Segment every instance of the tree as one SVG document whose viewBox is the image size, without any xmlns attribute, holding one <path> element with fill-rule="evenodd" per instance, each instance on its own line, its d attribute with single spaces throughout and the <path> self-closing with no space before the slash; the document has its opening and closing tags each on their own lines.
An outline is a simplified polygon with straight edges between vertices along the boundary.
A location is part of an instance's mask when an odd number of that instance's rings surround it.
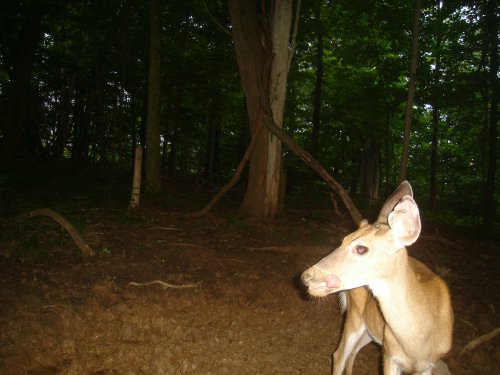
<svg viewBox="0 0 500 375">
<path fill-rule="evenodd" d="M 490 64 L 489 69 L 490 81 L 490 105 L 488 131 L 488 162 L 487 171 L 484 189 L 484 202 L 483 217 L 485 224 L 491 224 L 493 219 L 493 213 L 495 209 L 495 205 L 494 194 L 497 159 L 498 131 L 497 133 L 498 107 L 498 91 L 499 87 L 498 82 L 498 21 L 497 2 L 493 0 L 489 0 L 485 12 L 485 19 L 486 25 L 485 30 L 490 50 Z"/>
<path fill-rule="evenodd" d="M 0 164 L 7 165 L 14 161 L 18 155 L 20 148 L 28 112 L 28 100 L 30 96 L 31 80 L 32 69 L 35 58 L 35 54 L 39 41 L 41 33 L 42 21 L 44 9 L 43 2 L 27 2 L 22 10 L 24 17 L 17 41 L 11 48 L 10 54 L 3 48 L 3 58 L 9 66 L 6 70 L 9 74 L 10 82 L 8 89 L 8 96 L 6 108 L 0 131 Z"/>
<path fill-rule="evenodd" d="M 437 1 L 436 8 L 436 19 L 435 26 L 436 30 L 435 37 L 436 43 L 434 49 L 435 64 L 433 78 L 433 87 L 431 96 L 432 114 L 432 128 L 431 149 L 430 164 L 429 197 L 429 208 L 432 212 L 436 212 L 437 186 L 437 174 L 438 148 L 438 142 L 440 115 L 440 103 L 441 89 L 440 85 L 441 75 L 441 52 L 443 40 L 443 23 L 444 3 L 441 1 Z"/>
<path fill-rule="evenodd" d="M 160 0 L 150 0 L 150 39 L 149 62 L 147 116 L 146 145 L 146 161 L 145 165 L 146 181 L 146 194 L 151 195 L 155 195 L 161 190 L 161 160 L 160 137 L 160 83 L 161 79 L 160 70 L 161 28 L 160 15 L 161 17 Z"/>
<path fill-rule="evenodd" d="M 267 95 L 275 123 L 282 128 L 288 73 L 292 51 L 290 47 L 290 32 L 292 20 L 292 0 L 275 0 L 267 2 L 229 0 L 229 6 L 234 44 L 241 80 L 245 97 L 251 135 L 255 134 L 263 125 L 264 114 L 261 105 L 261 86 L 269 93 Z M 280 215 L 284 207 L 283 170 L 281 143 L 266 130 L 260 134 L 250 161 L 247 191 L 240 208 L 243 212 L 253 217 L 270 218 Z"/>
<path fill-rule="evenodd" d="M 413 105 L 416 83 L 416 68 L 418 56 L 419 21 L 420 15 L 420 0 L 415 0 L 414 9 L 414 25 L 412 39 L 412 44 L 410 68 L 410 75 L 408 83 L 408 91 L 406 104 L 403 141 L 403 149 L 401 159 L 399 183 L 403 182 L 407 177 L 407 169 L 409 154 L 409 141 L 411 128 Z"/>
<path fill-rule="evenodd" d="M 310 150 L 313 157 L 317 158 L 319 149 L 319 135 L 321 123 L 322 84 L 323 80 L 323 29 L 321 19 L 321 5 L 320 1 L 315 1 L 314 5 L 316 28 L 317 48 L 316 57 L 316 72 L 313 105 L 312 127 L 311 136 L 311 145 Z"/>
</svg>

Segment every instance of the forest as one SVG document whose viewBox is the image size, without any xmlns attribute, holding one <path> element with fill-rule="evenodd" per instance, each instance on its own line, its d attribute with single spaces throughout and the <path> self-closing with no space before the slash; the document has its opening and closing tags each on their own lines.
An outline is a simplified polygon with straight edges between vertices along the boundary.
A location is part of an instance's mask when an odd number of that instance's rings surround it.
<svg viewBox="0 0 500 375">
<path fill-rule="evenodd" d="M 184 1 L 138 0 L 1 0 L 0 5 L 0 283 L 0 374 L 329 374 L 336 365 L 331 355 L 340 341 L 342 314 L 335 297 L 316 300 L 306 295 L 301 274 L 335 248 L 366 218 L 373 220 L 391 193 L 403 185 L 413 214 L 418 233 L 407 243 L 409 254 L 431 268 L 449 286 L 454 315 L 453 344 L 433 375 L 499 373 L 500 289 L 497 272 L 500 231 L 500 181 L 498 177 L 499 8 L 496 0 L 188 0 Z M 377 375 L 383 372 L 380 346 L 369 345 L 359 352 L 353 374 Z M 384 217 L 387 225 L 396 218 L 394 203 Z M 367 246 L 356 246 L 362 256 Z"/>
<path fill-rule="evenodd" d="M 2 184 L 6 189 L 15 185 L 19 175 L 35 167 L 50 171 L 106 170 L 110 173 L 131 173 L 136 144 L 145 147 L 145 192 L 151 197 L 178 184 L 214 191 L 231 178 L 262 116 L 255 103 L 257 84 L 275 85 L 273 76 L 282 78 L 279 106 L 271 108 L 284 132 L 317 160 L 358 202 L 377 203 L 397 185 L 401 166 L 413 35 L 417 36 L 415 94 L 410 107 L 409 147 L 406 177 L 427 203 L 423 206 L 432 214 L 461 224 L 498 223 L 499 184 L 496 178 L 497 152 L 498 58 L 498 9 L 493 1 L 423 1 L 419 7 L 417 35 L 415 29 L 413 2 L 309 1 L 288 11 L 280 55 L 261 45 L 261 38 L 273 39 L 272 30 L 257 19 L 237 27 L 238 15 L 222 1 L 162 2 L 153 14 L 145 1 L 2 1 L 0 87 Z M 276 152 L 283 166 L 277 178 L 284 187 L 281 200 L 313 200 L 308 190 L 324 196 L 329 188 L 292 152 L 284 146 Z M 276 216 L 280 209 L 267 213 L 255 207 L 268 198 L 255 185 L 253 172 L 266 167 L 268 160 L 257 160 L 263 146 L 258 146 L 239 184 L 248 191 L 241 206 L 243 212 L 256 217 Z M 286 55 L 289 67 L 280 72 L 270 68 L 271 56 Z M 255 37 L 240 47 L 232 30 Z M 262 144 L 268 136 L 266 130 L 257 144 Z M 264 17 L 264 8 L 254 17 Z M 237 51 L 252 52 L 252 58 Z"/>
</svg>

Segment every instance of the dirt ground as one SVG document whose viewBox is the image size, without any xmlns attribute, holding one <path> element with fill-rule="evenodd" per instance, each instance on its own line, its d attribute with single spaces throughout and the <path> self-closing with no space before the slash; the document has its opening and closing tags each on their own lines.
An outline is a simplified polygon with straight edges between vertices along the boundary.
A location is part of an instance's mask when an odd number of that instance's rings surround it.
<svg viewBox="0 0 500 375">
<path fill-rule="evenodd" d="M 179 213 L 149 209 L 132 215 L 122 210 L 94 209 L 67 216 L 70 221 L 79 221 L 85 238 L 97 254 L 93 258 L 81 255 L 70 238 L 56 223 L 45 217 L 35 218 L 23 222 L 17 239 L 0 242 L 0 375 L 33 374 L 330 374 L 332 353 L 338 341 L 342 319 L 335 295 L 313 301 L 305 295 L 299 280 L 300 273 L 335 247 L 352 228 L 349 223 L 338 224 L 338 219 L 328 212 L 290 211 L 283 219 L 263 222 L 245 220 L 226 213 L 202 218 L 189 218 Z M 500 374 L 500 334 L 464 354 L 460 353 L 466 344 L 500 326 L 499 243 L 471 241 L 452 231 L 441 231 L 444 238 L 454 240 L 451 244 L 424 237 L 409 249 L 411 255 L 423 261 L 443 276 L 450 286 L 455 314 L 453 350 L 444 359 L 453 375 Z M 359 353 L 355 365 L 355 374 L 380 374 L 380 348 L 371 343 Z M 430 236 L 435 228 L 432 224 L 424 223 L 424 234 Z M 12 230 L 11 223 L 3 222 L 3 231 Z M 164 283 L 185 288 L 173 288 Z"/>
</svg>

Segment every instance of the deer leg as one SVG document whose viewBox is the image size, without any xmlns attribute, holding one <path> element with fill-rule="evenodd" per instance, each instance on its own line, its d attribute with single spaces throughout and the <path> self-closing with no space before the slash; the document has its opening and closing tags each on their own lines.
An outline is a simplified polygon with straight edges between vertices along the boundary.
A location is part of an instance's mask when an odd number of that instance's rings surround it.
<svg viewBox="0 0 500 375">
<path fill-rule="evenodd" d="M 346 375 L 352 375 L 352 371 L 355 358 L 358 352 L 366 345 L 372 341 L 373 341 L 372 337 L 369 335 L 367 331 L 365 331 L 365 332 L 359 339 L 357 343 L 353 349 L 347 360 L 346 367 Z"/>
<path fill-rule="evenodd" d="M 399 365 L 387 355 L 384 355 L 383 363 L 384 375 L 402 375 L 402 371 Z"/>
<path fill-rule="evenodd" d="M 332 375 L 342 375 L 346 366 L 346 361 L 348 366 L 347 375 L 351 374 L 352 368 L 352 364 L 357 353 L 367 342 L 360 344 L 366 340 L 365 336 L 369 336 L 367 332 L 365 324 L 359 324 L 356 330 L 353 326 L 352 326 L 348 315 L 344 327 L 344 331 L 340 342 L 337 349 L 333 355 L 333 361 L 334 359 Z"/>
</svg>

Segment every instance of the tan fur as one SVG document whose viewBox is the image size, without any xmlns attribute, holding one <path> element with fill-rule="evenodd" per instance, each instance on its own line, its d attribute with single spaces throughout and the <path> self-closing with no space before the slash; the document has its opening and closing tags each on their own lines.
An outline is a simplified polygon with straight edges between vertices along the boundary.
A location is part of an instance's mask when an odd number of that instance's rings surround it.
<svg viewBox="0 0 500 375">
<path fill-rule="evenodd" d="M 315 265 L 304 272 L 302 278 L 311 295 L 322 296 L 344 290 L 347 310 L 342 337 L 334 356 L 333 375 L 351 374 L 355 357 L 358 351 L 372 340 L 383 345 L 383 366 L 385 375 L 399 375 L 403 372 L 424 375 L 432 375 L 434 367 L 451 348 L 453 316 L 449 292 L 445 282 L 422 263 L 408 256 L 405 245 L 413 243 L 420 233 L 420 220 L 417 207 L 412 198 L 411 187 L 407 185 L 402 196 L 393 195 L 382 211 L 390 216 L 390 220 L 370 225 L 366 222 L 362 222 L 359 229 L 345 238 L 340 247 Z M 339 288 L 328 287 L 328 282 L 333 276 L 341 282 Z M 359 246 L 367 248 L 366 254 L 359 254 Z"/>
</svg>

